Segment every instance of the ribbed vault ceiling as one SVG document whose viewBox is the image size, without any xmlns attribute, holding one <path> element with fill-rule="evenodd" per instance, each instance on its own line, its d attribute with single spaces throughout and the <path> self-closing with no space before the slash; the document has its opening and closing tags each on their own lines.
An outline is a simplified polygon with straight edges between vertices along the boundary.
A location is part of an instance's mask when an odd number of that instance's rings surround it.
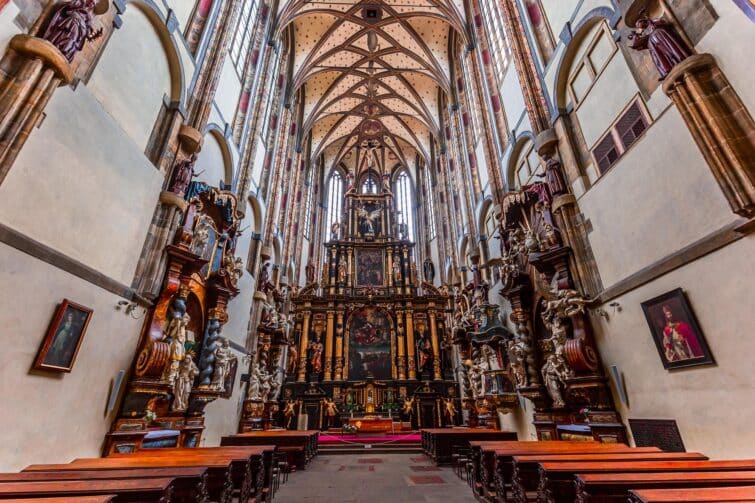
<svg viewBox="0 0 755 503">
<path fill-rule="evenodd" d="M 448 47 L 450 33 L 455 30 L 464 40 L 464 20 L 461 0 L 399 0 L 359 2 L 351 1 L 326 2 L 294 0 L 281 6 L 279 27 L 281 31 L 293 27 L 294 91 L 302 90 L 304 98 L 303 134 L 312 133 L 312 158 L 325 152 L 330 165 L 360 163 L 349 168 L 359 172 L 368 166 L 382 169 L 400 163 L 408 166 L 416 154 L 429 159 L 430 138 L 439 136 L 439 95 L 450 90 Z"/>
</svg>

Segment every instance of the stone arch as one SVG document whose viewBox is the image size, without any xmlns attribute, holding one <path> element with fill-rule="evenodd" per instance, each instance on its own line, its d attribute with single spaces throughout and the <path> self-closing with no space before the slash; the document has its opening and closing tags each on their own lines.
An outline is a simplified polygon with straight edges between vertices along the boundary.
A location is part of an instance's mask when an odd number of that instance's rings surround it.
<svg viewBox="0 0 755 503">
<path fill-rule="evenodd" d="M 566 108 L 567 101 L 566 92 L 569 74 L 574 58 L 584 39 L 588 36 L 595 25 L 605 20 L 614 29 L 622 15 L 609 7 L 604 6 L 595 8 L 588 12 L 577 22 L 569 25 L 568 38 L 565 42 L 566 48 L 562 52 L 556 67 L 556 78 L 552 106 L 556 109 L 551 111 L 556 116 L 558 111 Z"/>
<path fill-rule="evenodd" d="M 200 180 L 214 186 L 219 182 L 216 178 L 221 177 L 223 182 L 227 185 L 232 185 L 234 180 L 235 170 L 234 161 L 230 144 L 224 133 L 226 131 L 215 123 L 210 123 L 205 130 L 205 140 L 202 149 L 199 154 L 196 168 L 197 172 L 209 169 L 213 172 L 211 176 L 209 172 L 200 176 Z M 218 169 L 213 163 L 222 163 L 222 169 Z M 210 166 L 205 163 L 212 163 Z"/>
<path fill-rule="evenodd" d="M 514 190 L 516 185 L 515 174 L 516 165 L 523 150 L 530 142 L 535 143 L 535 134 L 531 131 L 524 131 L 517 135 L 512 144 L 513 146 L 506 165 L 505 182 L 509 190 Z"/>
</svg>

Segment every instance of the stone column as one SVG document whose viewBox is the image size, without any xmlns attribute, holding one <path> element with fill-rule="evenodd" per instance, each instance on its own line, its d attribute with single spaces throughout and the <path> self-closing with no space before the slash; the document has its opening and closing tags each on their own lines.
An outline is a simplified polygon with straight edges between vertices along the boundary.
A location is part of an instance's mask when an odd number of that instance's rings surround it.
<svg viewBox="0 0 755 503">
<path fill-rule="evenodd" d="M 324 372 L 323 381 L 332 381 L 333 360 L 334 328 L 334 322 L 335 312 L 330 309 L 327 313 L 326 337 L 324 349 L 325 354 L 324 359 Z"/>
<path fill-rule="evenodd" d="M 430 321 L 431 342 L 433 353 L 433 362 L 434 380 L 442 380 L 440 361 L 440 347 L 437 330 L 436 313 L 434 310 L 429 310 L 428 314 Z"/>
<path fill-rule="evenodd" d="M 663 90 L 674 102 L 708 164 L 711 171 L 735 214 L 748 218 L 755 217 L 755 170 L 752 163 L 755 158 L 755 122 L 747 109 L 711 54 L 697 54 L 691 56 L 674 67 L 663 82 Z"/>
<path fill-rule="evenodd" d="M 354 287 L 353 274 L 353 261 L 352 259 L 354 251 L 352 247 L 348 247 L 347 250 L 347 287 Z"/>
<path fill-rule="evenodd" d="M 406 379 L 406 361 L 405 348 L 404 325 L 403 319 L 404 315 L 404 311 L 400 309 L 396 311 L 397 325 L 396 335 L 397 343 L 397 367 L 398 379 L 402 380 Z"/>
<path fill-rule="evenodd" d="M 335 366 L 333 379 L 337 381 L 343 380 L 343 370 L 344 362 L 343 351 L 344 321 L 343 306 L 339 306 L 336 315 L 336 328 L 335 351 Z"/>
<path fill-rule="evenodd" d="M 387 248 L 387 283 L 388 287 L 393 287 L 393 275 L 392 271 L 393 257 L 393 252 L 392 248 Z"/>
<path fill-rule="evenodd" d="M 408 379 L 417 379 L 416 371 L 417 367 L 416 363 L 415 350 L 414 330 L 413 321 L 413 310 L 409 304 L 406 311 L 406 332 L 407 352 L 408 374 Z"/>
<path fill-rule="evenodd" d="M 311 311 L 308 309 L 303 312 L 303 325 L 301 334 L 299 358 L 299 364 L 297 382 L 306 382 L 307 358 L 307 350 L 309 343 L 310 319 L 311 315 Z"/>
</svg>

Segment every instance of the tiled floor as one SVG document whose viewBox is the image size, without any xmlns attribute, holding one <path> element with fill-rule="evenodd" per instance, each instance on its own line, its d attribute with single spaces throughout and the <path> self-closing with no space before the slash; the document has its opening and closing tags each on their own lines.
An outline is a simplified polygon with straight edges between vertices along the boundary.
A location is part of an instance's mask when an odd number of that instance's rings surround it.
<svg viewBox="0 0 755 503">
<path fill-rule="evenodd" d="M 422 473 L 435 465 L 427 458 L 404 454 L 386 454 L 373 456 L 357 455 L 345 455 L 319 456 L 312 461 L 306 470 L 292 473 L 288 481 L 275 496 L 275 503 L 383 503 L 462 503 L 475 501 L 470 488 L 454 474 L 451 468 L 443 467 L 430 473 Z"/>
</svg>

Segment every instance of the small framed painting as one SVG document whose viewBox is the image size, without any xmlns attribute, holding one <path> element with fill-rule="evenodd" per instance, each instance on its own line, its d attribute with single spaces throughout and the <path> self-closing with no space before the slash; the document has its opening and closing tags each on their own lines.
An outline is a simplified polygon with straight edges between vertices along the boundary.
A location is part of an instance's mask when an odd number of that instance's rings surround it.
<svg viewBox="0 0 755 503">
<path fill-rule="evenodd" d="M 713 364 L 715 363 L 703 334 L 689 305 L 682 289 L 676 289 L 642 303 L 641 305 L 665 369 L 671 369 Z"/>
<path fill-rule="evenodd" d="M 93 312 L 91 309 L 64 299 L 55 312 L 34 364 L 34 369 L 61 372 L 70 372 L 73 366 Z"/>
</svg>

